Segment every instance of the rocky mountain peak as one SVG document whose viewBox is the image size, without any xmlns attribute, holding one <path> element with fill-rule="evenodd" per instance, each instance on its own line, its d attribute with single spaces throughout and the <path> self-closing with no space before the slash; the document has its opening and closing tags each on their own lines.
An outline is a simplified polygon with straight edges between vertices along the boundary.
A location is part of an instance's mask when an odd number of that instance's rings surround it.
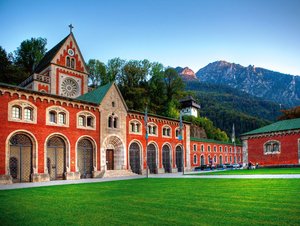
<svg viewBox="0 0 300 226">
<path fill-rule="evenodd" d="M 179 75 L 185 80 L 197 80 L 197 79 L 196 75 L 194 71 L 188 67 L 183 68 L 177 67 L 176 69 Z"/>
</svg>

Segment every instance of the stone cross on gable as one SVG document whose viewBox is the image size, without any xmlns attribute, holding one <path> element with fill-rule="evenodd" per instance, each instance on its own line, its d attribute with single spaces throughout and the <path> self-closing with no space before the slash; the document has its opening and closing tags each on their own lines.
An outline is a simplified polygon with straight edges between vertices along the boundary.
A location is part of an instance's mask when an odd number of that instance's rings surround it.
<svg viewBox="0 0 300 226">
<path fill-rule="evenodd" d="M 69 25 L 70 31 L 71 34 L 72 32 L 73 27 L 74 28 L 72 24 Z"/>
</svg>

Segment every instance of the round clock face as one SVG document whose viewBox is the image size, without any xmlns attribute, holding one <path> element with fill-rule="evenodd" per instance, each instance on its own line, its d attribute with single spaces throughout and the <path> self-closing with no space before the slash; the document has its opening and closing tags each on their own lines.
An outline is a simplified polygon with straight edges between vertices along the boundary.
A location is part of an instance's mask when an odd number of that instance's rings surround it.
<svg viewBox="0 0 300 226">
<path fill-rule="evenodd" d="M 70 56 L 74 56 L 74 51 L 72 49 L 68 49 L 68 53 Z"/>
<path fill-rule="evenodd" d="M 79 91 L 79 87 L 77 83 L 74 79 L 68 78 L 67 78 L 62 82 L 61 87 L 61 91 L 64 96 L 71 97 L 77 96 Z"/>
</svg>

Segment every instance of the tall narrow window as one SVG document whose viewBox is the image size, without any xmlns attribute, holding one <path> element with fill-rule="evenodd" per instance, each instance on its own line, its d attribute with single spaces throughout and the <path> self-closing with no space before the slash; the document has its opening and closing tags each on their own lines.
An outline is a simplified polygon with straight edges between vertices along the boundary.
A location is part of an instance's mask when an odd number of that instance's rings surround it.
<svg viewBox="0 0 300 226">
<path fill-rule="evenodd" d="M 87 117 L 87 126 L 89 127 L 93 127 L 93 118 L 91 117 Z"/>
<path fill-rule="evenodd" d="M 12 118 L 17 119 L 21 119 L 21 108 L 17 106 L 13 106 L 12 109 Z"/>
<path fill-rule="evenodd" d="M 51 123 L 56 123 L 56 112 L 52 111 L 50 112 L 49 113 L 49 118 Z"/>
<path fill-rule="evenodd" d="M 59 113 L 58 116 L 58 123 L 61 124 L 65 124 L 65 114 L 63 113 Z"/>
<path fill-rule="evenodd" d="M 111 128 L 112 128 L 113 120 L 112 116 L 111 115 L 108 119 L 108 127 Z"/>
<path fill-rule="evenodd" d="M 78 125 L 81 126 L 85 126 L 85 117 L 83 116 L 79 116 L 78 121 Z"/>
<path fill-rule="evenodd" d="M 114 128 L 117 128 L 118 124 L 118 118 L 115 117 L 113 123 Z"/>
<path fill-rule="evenodd" d="M 71 58 L 71 68 L 74 69 L 75 67 L 75 59 L 73 58 Z"/>
<path fill-rule="evenodd" d="M 69 67 L 70 67 L 70 57 L 67 56 L 66 59 L 66 66 Z"/>
</svg>

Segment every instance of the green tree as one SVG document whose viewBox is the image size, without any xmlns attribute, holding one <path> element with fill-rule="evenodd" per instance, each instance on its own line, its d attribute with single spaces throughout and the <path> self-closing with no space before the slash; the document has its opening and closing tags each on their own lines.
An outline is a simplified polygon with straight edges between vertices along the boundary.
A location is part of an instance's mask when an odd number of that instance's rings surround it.
<svg viewBox="0 0 300 226">
<path fill-rule="evenodd" d="M 33 38 L 23 41 L 20 45 L 15 52 L 15 64 L 24 70 L 24 72 L 28 75 L 32 74 L 33 73 L 35 68 L 39 62 L 43 57 L 45 55 L 47 48 L 46 50 L 47 39 L 38 37 L 40 38 Z"/>
<path fill-rule="evenodd" d="M 110 59 L 107 64 L 107 79 L 109 82 L 116 81 L 117 76 L 119 76 L 126 61 L 119 58 L 112 58 L 114 59 Z"/>
<path fill-rule="evenodd" d="M 169 102 L 173 100 L 173 99 L 177 99 L 183 96 L 181 96 L 184 91 L 184 85 L 183 81 L 174 68 L 167 68 L 164 73 L 164 75 L 165 79 L 164 79 L 166 87 L 167 97 L 167 101 Z"/>
<path fill-rule="evenodd" d="M 160 115 L 164 114 L 165 106 L 164 106 L 167 101 L 166 93 L 166 89 L 164 81 L 164 68 L 162 64 L 158 63 L 153 63 L 151 68 L 149 84 L 147 94 L 148 92 L 149 102 L 148 100 L 149 111 L 155 114 L 159 114 Z"/>
<path fill-rule="evenodd" d="M 89 71 L 89 77 L 91 84 L 91 85 L 93 88 L 97 87 L 101 85 L 104 85 L 110 82 L 106 72 L 106 68 L 105 64 L 95 59 L 90 59 L 87 64 Z"/>
<path fill-rule="evenodd" d="M 15 85 L 17 85 L 26 79 L 27 75 L 19 68 L 13 64 L 13 58 L 12 54 L 7 54 L 7 53 L 0 45 L 0 82 L 7 83 Z"/>
<path fill-rule="evenodd" d="M 144 110 L 146 104 L 148 100 L 146 93 L 147 87 L 148 84 L 146 80 L 151 66 L 150 62 L 147 60 L 138 61 L 136 60 L 132 60 L 125 63 L 120 73 L 118 74 L 117 79 L 118 85 L 120 89 L 127 104 L 128 108 L 138 110 Z"/>
</svg>

